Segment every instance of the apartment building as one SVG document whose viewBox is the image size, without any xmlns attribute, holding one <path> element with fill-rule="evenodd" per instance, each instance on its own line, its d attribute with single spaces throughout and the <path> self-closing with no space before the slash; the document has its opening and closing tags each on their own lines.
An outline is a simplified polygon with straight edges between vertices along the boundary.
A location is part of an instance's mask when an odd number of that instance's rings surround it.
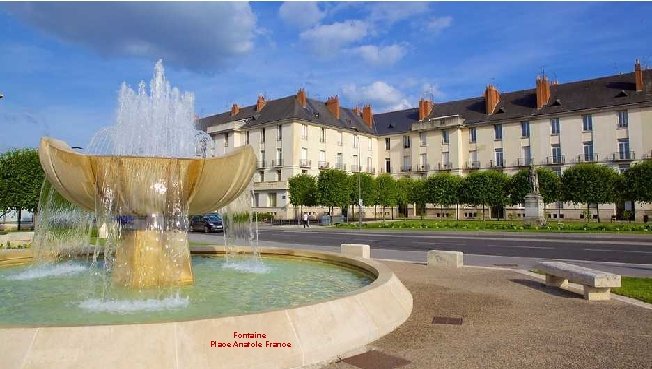
<svg viewBox="0 0 652 369">
<path fill-rule="evenodd" d="M 274 212 L 280 218 L 295 218 L 297 212 L 288 202 L 288 178 L 299 173 L 317 175 L 321 168 L 338 168 L 349 172 L 390 173 L 395 176 L 421 177 L 444 171 L 464 175 L 475 170 L 496 169 L 511 174 L 533 163 L 537 166 L 545 166 L 560 174 L 571 165 L 583 162 L 596 162 L 623 171 L 636 161 L 652 158 L 652 70 L 643 70 L 637 60 L 633 73 L 560 84 L 543 76 L 536 77 L 532 89 L 501 93 L 495 86 L 489 85 L 481 97 L 438 103 L 422 98 L 416 108 L 373 115 L 371 106 L 349 109 L 341 107 L 337 95 L 324 102 L 307 98 L 306 90 L 301 89 L 294 95 L 270 101 L 260 96 L 255 105 L 241 108 L 235 103 L 230 111 L 201 119 L 197 124 L 214 138 L 217 156 L 241 145 L 250 144 L 258 151 L 258 169 L 254 179 L 256 210 Z M 652 214 L 652 208 L 643 204 L 619 204 L 599 207 L 601 218 L 607 218 L 624 210 L 636 210 L 637 218 Z M 549 218 L 581 218 L 583 208 L 561 203 L 548 205 Z M 493 216 L 506 213 L 522 217 L 522 208 L 515 207 L 492 212 Z M 458 210 L 461 218 L 478 216 L 477 209 L 463 208 Z M 374 208 L 365 208 L 365 216 L 374 217 Z M 444 216 L 433 208 L 428 211 L 431 216 Z M 308 211 L 318 214 L 326 209 L 315 208 Z M 409 215 L 414 215 L 414 209 L 405 210 Z"/>
</svg>

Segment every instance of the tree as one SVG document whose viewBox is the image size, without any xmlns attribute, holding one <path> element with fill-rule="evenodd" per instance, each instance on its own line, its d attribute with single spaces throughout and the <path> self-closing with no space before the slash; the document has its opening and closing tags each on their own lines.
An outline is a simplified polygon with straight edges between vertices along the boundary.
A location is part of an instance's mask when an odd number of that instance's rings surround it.
<svg viewBox="0 0 652 369">
<path fill-rule="evenodd" d="M 35 149 L 16 149 L 8 151 L 0 155 L 0 213 L 5 213 L 13 210 L 18 212 L 18 228 L 20 231 L 22 210 L 27 210 L 32 212 L 36 212 L 41 189 L 44 179 L 44 173 L 40 164 L 38 154 Z"/>
<path fill-rule="evenodd" d="M 382 174 L 375 179 L 376 183 L 377 193 L 377 204 L 382 206 L 383 212 L 383 222 L 385 219 L 385 207 L 392 207 L 397 205 L 397 190 L 396 181 L 390 174 L 384 173 L 386 174 Z"/>
<path fill-rule="evenodd" d="M 301 208 L 300 212 L 303 213 L 302 206 L 314 206 L 317 202 L 317 182 L 315 177 L 304 173 L 291 177 L 288 182 L 289 188 L 289 199 L 291 204 L 295 206 L 300 206 Z"/>
<path fill-rule="evenodd" d="M 363 206 L 375 205 L 376 200 L 376 184 L 372 176 L 367 173 L 352 173 L 349 177 L 350 202 L 353 206 L 357 206 L 359 195 L 363 199 Z M 360 185 L 360 190 L 358 187 L 358 182 Z M 351 212 L 355 214 L 355 211 Z"/>
<path fill-rule="evenodd" d="M 420 215 L 421 219 L 423 219 L 427 202 L 428 202 L 428 196 L 426 188 L 426 180 L 422 178 L 412 180 L 411 187 L 407 197 L 410 203 L 416 204 L 418 211 Z"/>
<path fill-rule="evenodd" d="M 560 196 L 560 178 L 556 173 L 546 168 L 536 168 L 538 177 L 540 194 L 542 195 L 544 203 L 548 204 L 559 200 Z M 521 204 L 525 203 L 525 196 L 531 192 L 531 186 L 529 180 L 529 169 L 523 169 L 518 172 L 509 178 L 507 189 L 510 205 Z"/>
<path fill-rule="evenodd" d="M 439 205 L 443 208 L 459 204 L 459 199 L 460 187 L 462 183 L 462 177 L 448 173 L 440 173 L 426 178 L 425 184 L 426 202 Z"/>
<path fill-rule="evenodd" d="M 562 185 L 562 199 L 576 204 L 583 203 L 587 205 L 587 221 L 589 220 L 590 208 L 590 204 L 601 204 L 610 203 L 614 201 L 616 197 L 615 189 L 618 182 L 619 175 L 612 168 L 602 165 L 590 163 L 588 164 L 578 164 L 569 168 L 563 173 L 561 181 Z M 598 222 L 600 222 L 599 211 L 598 212 Z"/>
<path fill-rule="evenodd" d="M 502 172 L 493 170 L 485 170 L 487 171 L 474 172 L 465 177 L 460 187 L 460 202 L 475 206 L 482 206 L 483 221 L 485 218 L 485 206 L 503 206 L 507 203 L 508 198 L 506 189 L 509 177 Z"/>
<path fill-rule="evenodd" d="M 336 169 L 327 169 L 320 171 L 317 181 L 317 202 L 323 206 L 328 206 L 331 213 L 333 207 L 340 207 L 344 210 L 349 201 L 349 181 L 346 172 Z"/>
<path fill-rule="evenodd" d="M 414 180 L 409 177 L 402 177 L 396 181 L 396 201 L 399 206 L 407 207 L 407 205 L 410 201 L 410 194 L 413 188 L 414 184 Z M 406 211 L 406 217 L 407 215 L 407 209 Z"/>
<path fill-rule="evenodd" d="M 618 192 L 622 198 L 625 198 L 629 200 L 650 203 L 652 203 L 652 160 L 645 160 L 634 165 L 624 172 L 622 179 L 622 188 Z"/>
</svg>

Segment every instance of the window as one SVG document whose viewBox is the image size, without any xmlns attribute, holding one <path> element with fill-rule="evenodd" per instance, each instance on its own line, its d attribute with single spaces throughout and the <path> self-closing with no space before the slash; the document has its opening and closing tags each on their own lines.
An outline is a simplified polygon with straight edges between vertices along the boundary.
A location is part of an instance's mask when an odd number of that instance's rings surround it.
<svg viewBox="0 0 652 369">
<path fill-rule="evenodd" d="M 277 128 L 277 141 L 281 141 L 282 139 L 282 125 L 278 125 Z"/>
<path fill-rule="evenodd" d="M 626 110 L 622 110 L 624 111 L 618 111 L 618 128 L 624 128 L 628 127 L 628 111 Z"/>
<path fill-rule="evenodd" d="M 447 130 L 443 130 L 442 133 L 442 143 L 444 144 L 448 144 L 449 142 L 449 135 Z"/>
<path fill-rule="evenodd" d="M 246 131 L 245 136 L 245 140 L 246 144 L 249 144 L 250 142 L 250 132 L 248 131 Z"/>
<path fill-rule="evenodd" d="M 391 163 L 390 158 L 385 158 L 385 171 L 386 173 L 390 173 L 392 172 L 391 167 Z"/>
<path fill-rule="evenodd" d="M 494 132 L 495 140 L 502 140 L 502 124 L 498 124 L 494 125 Z"/>
<path fill-rule="evenodd" d="M 268 206 L 271 207 L 276 207 L 276 193 L 268 193 Z"/>
<path fill-rule="evenodd" d="M 524 162 L 523 165 L 530 165 L 531 161 L 531 150 L 530 146 L 523 146 L 522 149 L 523 158 Z"/>
<path fill-rule="evenodd" d="M 322 127 L 320 129 L 320 142 L 325 142 L 325 129 L 326 128 Z"/>
<path fill-rule="evenodd" d="M 530 137 L 530 125 L 529 121 L 523 121 L 519 124 L 521 124 L 521 136 L 522 138 L 526 138 Z"/>
<path fill-rule="evenodd" d="M 304 124 L 302 124 L 302 139 L 304 139 L 304 140 L 308 138 L 308 125 Z"/>
<path fill-rule="evenodd" d="M 281 181 L 282 179 L 282 172 L 281 170 L 277 170 L 276 175 L 277 173 L 276 180 L 277 181 Z"/>
<path fill-rule="evenodd" d="M 427 154 L 425 153 L 421 153 L 419 159 L 419 164 L 420 168 L 425 168 L 427 161 Z"/>
<path fill-rule="evenodd" d="M 469 142 L 471 143 L 475 143 L 477 138 L 477 132 L 476 127 L 471 127 L 469 130 Z"/>
<path fill-rule="evenodd" d="M 478 162 L 478 157 L 476 149 L 471 151 L 469 151 L 469 157 L 470 167 L 475 168 L 475 167 L 479 167 Z"/>
<path fill-rule="evenodd" d="M 426 136 L 425 132 L 419 132 L 420 145 L 422 146 L 426 146 Z"/>
<path fill-rule="evenodd" d="M 337 153 L 336 160 L 337 166 L 340 170 L 343 163 L 343 157 L 342 153 Z"/>
<path fill-rule="evenodd" d="M 619 158 L 622 159 L 631 159 L 630 151 L 629 148 L 630 148 L 629 143 L 629 139 L 619 139 L 618 142 Z"/>
<path fill-rule="evenodd" d="M 307 160 L 308 154 L 307 148 L 302 148 L 301 151 L 301 159 L 303 160 Z"/>
<path fill-rule="evenodd" d="M 403 156 L 403 170 L 406 171 L 410 171 L 411 169 L 411 156 L 407 155 Z"/>
<path fill-rule="evenodd" d="M 228 133 L 224 133 L 224 147 L 228 147 L 229 145 L 229 133 L 227 132 Z"/>
<path fill-rule="evenodd" d="M 281 148 L 277 148 L 276 153 L 276 165 L 282 165 L 282 150 Z"/>
<path fill-rule="evenodd" d="M 357 172 L 361 171 L 360 167 L 359 163 L 360 164 L 358 155 L 353 155 L 352 160 L 352 166 L 353 166 L 352 170 L 353 172 Z"/>
<path fill-rule="evenodd" d="M 266 137 L 265 132 L 266 132 L 264 127 L 263 129 L 262 127 L 261 132 L 261 142 L 264 143 L 265 143 L 265 135 Z"/>
<path fill-rule="evenodd" d="M 495 151 L 495 166 L 499 167 L 503 167 L 504 166 L 503 153 L 503 149 L 501 148 L 496 148 Z"/>
<path fill-rule="evenodd" d="M 593 161 L 593 142 L 591 141 L 586 141 L 588 142 L 583 142 L 584 161 Z"/>
<path fill-rule="evenodd" d="M 411 147 L 410 142 L 410 136 L 408 135 L 404 135 L 403 138 L 404 144 L 403 142 L 404 148 L 409 148 Z"/>
<path fill-rule="evenodd" d="M 582 116 L 583 126 L 583 131 L 587 132 L 592 131 L 592 115 L 588 114 L 590 115 L 584 115 Z"/>
<path fill-rule="evenodd" d="M 359 137 L 358 135 L 354 135 L 353 138 L 353 146 L 354 148 L 358 148 L 359 142 Z"/>
<path fill-rule="evenodd" d="M 368 157 L 367 160 L 367 172 L 370 172 L 370 174 L 373 170 L 372 157 Z"/>
<path fill-rule="evenodd" d="M 442 165 L 447 168 L 449 164 L 450 159 L 449 152 L 443 152 L 442 155 Z"/>
<path fill-rule="evenodd" d="M 326 152 L 324 150 L 320 150 L 319 155 L 319 161 L 321 162 L 325 162 L 326 160 Z"/>
<path fill-rule="evenodd" d="M 390 138 L 385 138 L 385 150 L 390 150 L 391 145 L 390 144 Z"/>
<path fill-rule="evenodd" d="M 555 144 L 551 146 L 551 150 L 552 158 L 553 163 L 557 164 L 562 163 L 562 158 L 561 149 L 559 144 Z"/>
<path fill-rule="evenodd" d="M 551 129 L 551 135 L 557 135 L 560 133 L 559 118 L 552 118 L 550 119 Z"/>
</svg>

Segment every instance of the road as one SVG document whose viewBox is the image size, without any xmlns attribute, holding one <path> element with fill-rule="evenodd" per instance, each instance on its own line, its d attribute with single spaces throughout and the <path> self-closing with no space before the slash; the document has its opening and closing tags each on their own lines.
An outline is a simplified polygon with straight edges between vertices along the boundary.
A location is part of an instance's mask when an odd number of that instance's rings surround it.
<svg viewBox="0 0 652 369">
<path fill-rule="evenodd" d="M 589 265 L 606 265 L 609 269 L 623 274 L 652 276 L 652 235 L 584 234 L 529 233 L 465 232 L 444 232 L 347 230 L 317 227 L 305 229 L 293 226 L 268 226 L 259 228 L 259 241 L 261 245 L 317 248 L 330 251 L 337 250 L 342 243 L 358 243 L 369 244 L 377 253 L 371 257 L 380 257 L 414 261 L 425 261 L 425 252 L 433 249 L 463 251 L 467 260 L 467 254 L 472 257 L 467 261 L 474 261 L 479 265 L 515 265 L 529 267 L 542 259 L 553 259 L 577 261 Z M 193 234 L 190 240 L 221 243 L 221 235 L 203 235 Z M 622 273 L 623 269 L 627 269 L 627 273 Z"/>
</svg>

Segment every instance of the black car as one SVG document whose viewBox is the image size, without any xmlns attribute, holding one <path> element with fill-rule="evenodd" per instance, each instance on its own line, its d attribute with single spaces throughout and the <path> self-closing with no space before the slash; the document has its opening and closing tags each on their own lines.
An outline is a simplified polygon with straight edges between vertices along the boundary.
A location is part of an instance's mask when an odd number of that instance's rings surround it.
<svg viewBox="0 0 652 369">
<path fill-rule="evenodd" d="M 195 215 L 191 217 L 190 224 L 190 231 L 202 231 L 206 233 L 213 232 L 223 232 L 223 220 L 219 214 L 207 214 L 203 215 Z"/>
</svg>

